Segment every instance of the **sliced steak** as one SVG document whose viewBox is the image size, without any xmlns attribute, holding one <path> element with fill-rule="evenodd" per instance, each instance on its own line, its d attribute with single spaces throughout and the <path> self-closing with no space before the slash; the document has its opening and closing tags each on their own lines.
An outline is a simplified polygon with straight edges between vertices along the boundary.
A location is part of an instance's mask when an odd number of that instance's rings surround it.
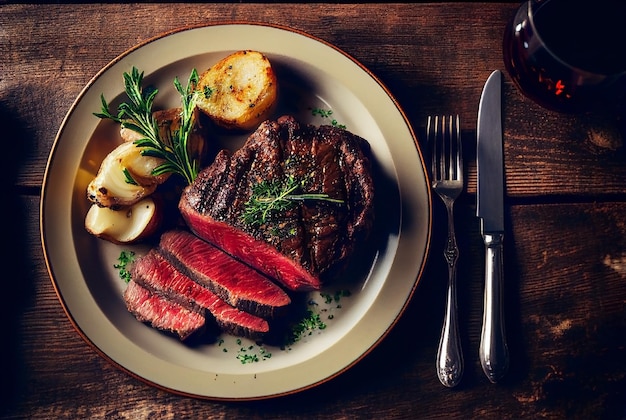
<svg viewBox="0 0 626 420">
<path fill-rule="evenodd" d="M 286 292 L 268 278 L 191 233 L 181 230 L 173 230 L 164 233 L 161 237 L 159 245 L 159 252 L 163 255 L 180 271 L 218 296 L 230 305 L 259 317 L 268 318 L 276 317 L 287 309 L 291 301 Z"/>
<path fill-rule="evenodd" d="M 192 184 L 184 190 L 179 205 L 182 216 L 193 232 L 293 290 L 317 290 L 323 282 L 340 272 L 356 245 L 367 237 L 372 227 L 374 215 L 374 183 L 371 173 L 370 148 L 367 141 L 343 129 L 330 126 L 315 127 L 298 123 L 293 117 L 286 116 L 274 121 L 266 121 L 251 135 L 243 146 L 231 155 L 228 151 L 222 150 L 211 165 L 203 170 Z M 262 182 L 284 183 L 291 176 L 302 186 L 293 193 L 306 194 L 327 194 L 329 198 L 343 201 L 338 203 L 321 200 L 303 200 L 287 210 L 268 212 L 265 222 L 258 224 L 244 222 L 243 215 L 254 188 Z"/>
<path fill-rule="evenodd" d="M 131 275 L 133 280 L 153 293 L 163 296 L 193 310 L 203 313 L 206 311 L 211 314 L 218 327 L 223 331 L 234 335 L 256 339 L 260 338 L 269 331 L 269 326 L 267 321 L 231 306 L 206 288 L 195 282 L 179 271 L 155 249 L 135 261 L 131 269 Z"/>
<path fill-rule="evenodd" d="M 187 224 L 197 235 L 264 274 L 276 280 L 289 289 L 295 291 L 305 291 L 319 289 L 321 285 L 319 278 L 311 273 L 297 262 L 287 257 L 270 244 L 261 240 L 256 239 L 245 232 L 236 228 L 229 224 L 204 217 L 186 206 L 180 208 L 185 217 Z"/>
<path fill-rule="evenodd" d="M 195 334 L 200 334 L 205 329 L 205 317 L 203 313 L 196 312 L 184 307 L 161 296 L 152 293 L 148 290 L 133 281 L 130 281 L 124 293 L 124 300 L 129 311 L 141 322 L 150 323 L 154 328 L 177 335 L 182 341 Z"/>
</svg>

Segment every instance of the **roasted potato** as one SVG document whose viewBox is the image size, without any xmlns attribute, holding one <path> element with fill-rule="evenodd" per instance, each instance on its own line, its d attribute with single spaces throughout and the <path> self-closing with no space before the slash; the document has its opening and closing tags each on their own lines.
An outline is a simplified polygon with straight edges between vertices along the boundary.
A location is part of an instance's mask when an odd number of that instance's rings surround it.
<svg viewBox="0 0 626 420">
<path fill-rule="evenodd" d="M 224 58 L 199 76 L 198 88 L 200 94 L 196 106 L 220 127 L 243 130 L 253 130 L 272 113 L 277 100 L 278 88 L 276 75 L 267 57 L 259 52 L 246 50 L 236 52 Z"/>
</svg>

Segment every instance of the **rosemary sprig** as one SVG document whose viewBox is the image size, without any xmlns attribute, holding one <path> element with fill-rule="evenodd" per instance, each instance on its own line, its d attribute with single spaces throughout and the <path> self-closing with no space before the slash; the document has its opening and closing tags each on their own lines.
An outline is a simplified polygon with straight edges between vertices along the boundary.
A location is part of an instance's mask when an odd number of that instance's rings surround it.
<svg viewBox="0 0 626 420">
<path fill-rule="evenodd" d="M 121 124 L 122 127 L 131 129 L 144 137 L 133 142 L 139 147 L 143 147 L 142 155 L 156 157 L 165 161 L 153 170 L 153 175 L 157 176 L 166 173 L 176 173 L 180 175 L 190 184 L 196 178 L 199 168 L 199 163 L 194 159 L 190 158 L 187 145 L 192 130 L 196 95 L 195 88 L 198 81 L 198 75 L 196 69 L 192 70 L 186 87 L 184 88 L 176 77 L 173 83 L 181 96 L 181 119 L 179 129 L 169 133 L 165 138 L 161 138 L 157 122 L 153 115 L 152 107 L 158 89 L 143 89 L 143 73 L 133 66 L 131 73 L 124 73 L 125 91 L 130 101 L 122 103 L 118 108 L 117 116 L 111 113 L 105 97 L 101 95 L 102 108 L 100 113 L 94 113 L 98 118 L 110 119 Z"/>
<path fill-rule="evenodd" d="M 296 202 L 308 200 L 318 200 L 335 203 L 343 203 L 343 200 L 330 198 L 326 193 L 297 193 L 297 189 L 304 187 L 304 181 L 298 182 L 294 176 L 291 175 L 286 178 L 285 182 L 264 180 L 253 186 L 251 196 L 246 203 L 242 217 L 243 222 L 251 226 L 258 226 L 264 224 L 270 212 L 280 212 L 293 208 Z"/>
<path fill-rule="evenodd" d="M 154 142 L 158 142 L 158 125 L 152 114 L 152 106 L 159 89 L 147 89 L 145 92 L 142 87 L 143 79 L 143 72 L 139 72 L 137 68 L 133 67 L 130 74 L 126 73 L 123 74 L 124 79 L 125 91 L 130 101 L 122 103 L 118 108 L 118 112 L 116 116 L 110 112 L 108 104 L 103 94 L 101 94 L 101 112 L 93 114 L 102 119 L 110 119 L 122 125 L 122 127 L 129 128 Z"/>
</svg>

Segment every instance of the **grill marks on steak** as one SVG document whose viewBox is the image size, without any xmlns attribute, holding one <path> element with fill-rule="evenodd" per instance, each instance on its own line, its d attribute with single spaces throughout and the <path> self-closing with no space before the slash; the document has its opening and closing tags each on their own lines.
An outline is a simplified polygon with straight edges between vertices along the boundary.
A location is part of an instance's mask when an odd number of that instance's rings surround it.
<svg viewBox="0 0 626 420">
<path fill-rule="evenodd" d="M 124 293 L 124 300 L 129 311 L 141 322 L 150 323 L 154 328 L 171 333 L 176 334 L 182 341 L 197 333 L 201 333 L 204 329 L 205 325 L 205 318 L 204 314 L 186 308 L 161 296 L 152 293 L 134 281 L 130 281 Z"/>
<path fill-rule="evenodd" d="M 290 297 L 278 286 L 269 279 L 246 265 L 226 254 L 221 250 L 188 232 L 179 230 L 165 232 L 161 237 L 159 245 L 159 252 L 175 267 L 181 272 L 209 290 L 229 304 L 242 310 L 260 317 L 269 318 L 274 317 L 286 310 L 291 301 Z"/>
<path fill-rule="evenodd" d="M 195 181 L 183 191 L 179 204 L 179 210 L 192 233 L 180 230 L 169 231 L 162 235 L 158 247 L 136 261 L 132 269 L 133 278 L 124 294 L 128 309 L 141 321 L 151 323 L 153 327 L 176 334 L 183 340 L 205 328 L 205 316 L 211 316 L 222 330 L 240 336 L 259 338 L 269 332 L 268 319 L 280 316 L 288 310 L 291 300 L 288 294 L 271 280 L 276 280 L 292 291 L 319 290 L 323 281 L 340 271 L 357 244 L 368 236 L 373 224 L 374 188 L 369 159 L 369 144 L 363 139 L 344 130 L 328 126 L 317 127 L 299 124 L 291 117 L 282 117 L 275 121 L 265 121 L 248 139 L 242 148 L 232 154 L 222 150 L 210 166 L 201 171 Z M 244 224 L 242 214 L 255 186 L 262 182 L 285 182 L 290 176 L 303 184 L 299 193 L 323 193 L 343 203 L 314 200 L 302 201 L 288 210 L 271 213 L 261 226 Z"/>
<path fill-rule="evenodd" d="M 322 282 L 340 270 L 358 242 L 366 238 L 373 224 L 373 205 L 374 185 L 370 171 L 369 144 L 363 139 L 345 130 L 329 126 L 316 127 L 299 123 L 292 117 L 287 116 L 262 123 L 241 148 L 232 154 L 224 150 L 218 154 L 213 164 L 201 171 L 194 183 L 185 189 L 179 203 L 179 208 L 190 229 L 203 238 L 293 290 L 312 290 L 320 288 Z M 242 221 L 242 213 L 255 185 L 265 181 L 284 181 L 289 175 L 304 183 L 302 193 L 327 193 L 331 198 L 343 200 L 343 204 L 317 200 L 306 201 L 291 210 L 272 215 L 262 226 L 249 226 Z"/>
<path fill-rule="evenodd" d="M 237 336 L 242 336 L 254 339 L 259 338 L 269 331 L 268 321 L 240 310 L 225 302 L 216 295 L 180 272 L 154 248 L 149 253 L 135 261 L 131 269 L 131 274 L 133 281 L 153 293 L 175 302 L 184 307 L 199 313 L 210 315 L 221 330 Z"/>
</svg>

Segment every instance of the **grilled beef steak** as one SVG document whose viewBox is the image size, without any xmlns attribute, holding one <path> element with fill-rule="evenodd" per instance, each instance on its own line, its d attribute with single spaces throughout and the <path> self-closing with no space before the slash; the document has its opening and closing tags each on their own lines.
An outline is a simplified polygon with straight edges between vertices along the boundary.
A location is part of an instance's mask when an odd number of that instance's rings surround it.
<svg viewBox="0 0 626 420">
<path fill-rule="evenodd" d="M 260 338 L 269 331 L 269 326 L 266 320 L 249 314 L 231 306 L 206 288 L 195 282 L 177 270 L 174 266 L 154 249 L 134 262 L 131 271 L 132 279 L 151 292 L 173 301 L 197 312 L 210 314 L 219 328 L 224 331 L 233 335 L 256 339 Z"/>
<path fill-rule="evenodd" d="M 164 331 L 175 334 L 183 341 L 196 333 L 200 334 L 205 329 L 205 317 L 203 313 L 199 313 L 188 309 L 161 296 L 152 293 L 148 290 L 133 281 L 130 281 L 124 293 L 124 300 L 128 309 L 139 321 L 149 323 L 155 328 Z"/>
<path fill-rule="evenodd" d="M 291 301 L 290 297 L 278 286 L 266 277 L 217 248 L 194 235 L 188 232 L 180 230 L 174 230 L 163 233 L 158 248 L 161 254 L 180 271 L 218 296 L 230 305 L 259 317 L 271 318 L 286 310 Z"/>
<path fill-rule="evenodd" d="M 316 127 L 298 123 L 293 117 L 285 116 L 275 121 L 266 121 L 251 135 L 243 146 L 232 154 L 224 150 L 219 153 L 212 165 L 204 169 L 192 184 L 185 189 L 179 203 L 179 209 L 187 224 L 194 233 L 269 276 L 276 279 L 291 290 L 314 290 L 342 269 L 356 244 L 366 238 L 373 224 L 374 185 L 370 169 L 370 146 L 365 140 L 343 129 L 329 126 Z M 301 184 L 294 194 L 326 194 L 329 198 L 343 201 L 339 203 L 316 199 L 299 201 L 296 205 L 286 209 L 268 212 L 265 220 L 257 224 L 244 221 L 243 215 L 255 187 L 263 183 L 284 183 L 291 177 Z"/>
</svg>

